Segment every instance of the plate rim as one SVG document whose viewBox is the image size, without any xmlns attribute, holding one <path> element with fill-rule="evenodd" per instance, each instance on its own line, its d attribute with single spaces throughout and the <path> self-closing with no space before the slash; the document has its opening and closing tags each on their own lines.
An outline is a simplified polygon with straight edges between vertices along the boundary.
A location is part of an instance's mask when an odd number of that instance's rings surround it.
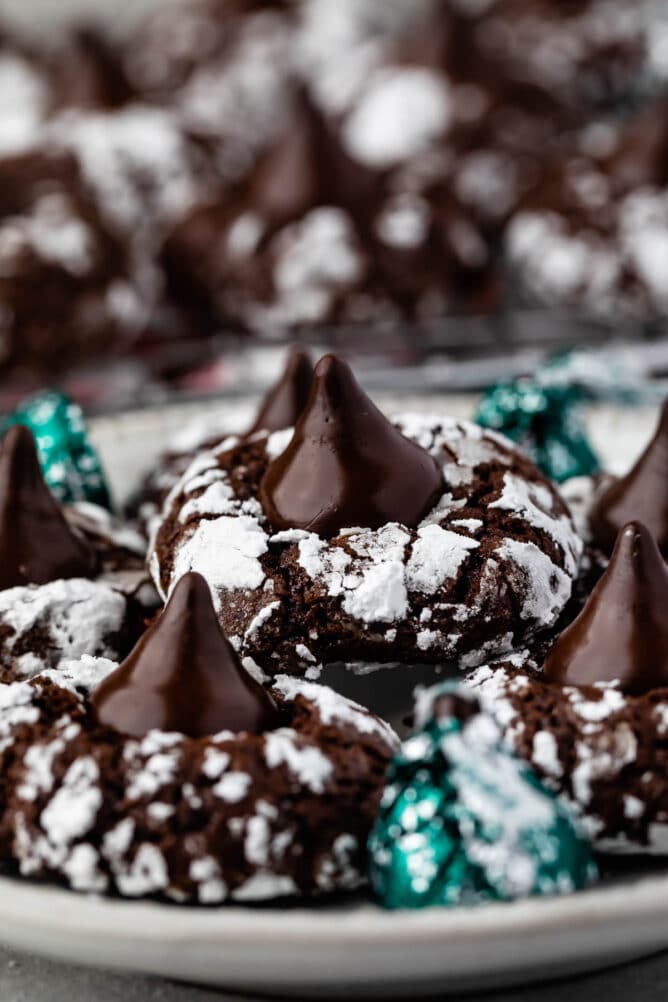
<svg viewBox="0 0 668 1002">
<path fill-rule="evenodd" d="M 461 992 L 498 990 L 588 973 L 644 957 L 668 948 L 668 876 L 651 875 L 561 896 L 469 907 L 390 911 L 354 900 L 322 910 L 300 906 L 285 910 L 272 905 L 250 907 L 233 903 L 209 907 L 140 900 L 112 899 L 11 876 L 0 877 L 0 938 L 7 946 L 62 962 L 209 986 L 228 991 L 304 1000 L 311 998 L 415 998 L 432 995 L 460 997 Z"/>
<path fill-rule="evenodd" d="M 426 945 L 431 940 L 457 942 L 495 931 L 545 933 L 556 930 L 563 921 L 583 926 L 603 919 L 610 924 L 622 917 L 626 924 L 634 918 L 648 918 L 658 914 L 668 920 L 668 874 L 625 878 L 577 892 L 541 898 L 536 897 L 510 902 L 492 902 L 485 905 L 386 910 L 371 902 L 352 900 L 326 907 L 294 905 L 283 909 L 273 904 L 242 905 L 232 902 L 214 906 L 181 904 L 142 899 L 111 898 L 11 876 L 0 876 L 0 919 L 20 916 L 45 929 L 53 928 L 62 934 L 66 925 L 75 926 L 82 922 L 90 934 L 95 926 L 116 921 L 118 930 L 129 938 L 137 928 L 142 938 L 165 942 L 165 937 L 182 940 L 191 936 L 251 933 L 284 943 L 286 935 L 299 935 L 304 944 L 330 943 L 334 931 L 338 940 L 350 938 L 359 941 L 360 930 L 369 943 L 386 943 L 396 932 L 405 944 L 407 937 Z M 47 900 L 51 908 L 34 908 Z M 7 927 L 0 925 L 0 939 Z"/>
</svg>

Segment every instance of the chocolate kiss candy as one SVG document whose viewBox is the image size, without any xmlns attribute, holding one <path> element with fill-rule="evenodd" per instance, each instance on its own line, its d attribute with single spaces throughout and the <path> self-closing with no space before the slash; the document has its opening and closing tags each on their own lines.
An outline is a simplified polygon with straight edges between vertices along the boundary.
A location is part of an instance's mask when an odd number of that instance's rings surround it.
<svg viewBox="0 0 668 1002">
<path fill-rule="evenodd" d="M 442 476 L 436 461 L 424 450 L 403 436 L 383 415 L 362 391 L 347 364 L 333 355 L 326 355 L 316 366 L 309 398 L 287 449 L 270 464 L 260 485 L 259 496 L 269 522 L 277 529 L 306 529 L 328 538 L 347 527 L 377 528 L 393 521 L 414 528 L 434 506 L 443 492 Z"/>
<path fill-rule="evenodd" d="M 140 738 L 153 729 L 179 732 L 195 739 L 224 731 L 262 733 L 279 725 L 279 712 L 270 695 L 243 669 L 235 652 L 223 634 L 218 623 L 207 582 L 198 573 L 188 573 L 180 579 L 159 619 L 150 627 L 127 658 L 96 689 L 91 698 L 100 722 L 128 735 Z"/>
<path fill-rule="evenodd" d="M 269 152 L 267 156 L 261 163 L 251 184 L 251 200 L 272 229 L 280 228 L 288 222 L 303 215 L 316 204 L 329 201 L 324 196 L 324 178 L 327 166 L 323 142 L 322 126 L 311 103 L 301 93 L 295 99 L 297 108 L 293 125 Z"/>
<path fill-rule="evenodd" d="M 300 90 L 294 97 L 293 122 L 261 162 L 250 183 L 249 202 L 266 223 L 271 233 L 290 222 L 300 218 L 317 205 L 343 205 L 359 220 L 367 216 L 371 207 L 377 200 L 378 180 L 375 174 L 357 163 L 346 154 L 325 119 L 304 90 Z"/>
<path fill-rule="evenodd" d="M 594 540 L 607 554 L 612 551 L 619 528 L 635 518 L 645 524 L 655 538 L 663 555 L 668 558 L 668 399 L 663 406 L 658 427 L 653 438 L 630 472 L 622 479 L 616 482 L 605 492 L 592 509 L 590 520 Z"/>
<path fill-rule="evenodd" d="M 117 52 L 103 36 L 86 27 L 73 30 L 64 59 L 59 67 L 62 89 L 60 100 L 62 105 L 96 109 L 112 109 L 120 107 L 132 99 L 133 91 L 124 73 L 121 60 Z"/>
<path fill-rule="evenodd" d="M 260 407 L 249 434 L 261 430 L 272 432 L 291 427 L 296 423 L 305 406 L 309 395 L 313 373 L 313 367 L 308 352 L 294 351 L 290 355 L 282 375 L 268 393 Z"/>
<path fill-rule="evenodd" d="M 45 584 L 54 580 L 78 577 L 91 577 L 95 571 L 95 558 L 89 546 L 71 531 L 57 502 L 44 482 L 32 433 L 24 425 L 15 425 L 6 432 L 0 448 L 0 590 L 30 584 Z"/>
<path fill-rule="evenodd" d="M 550 680 L 563 684 L 581 686 L 618 680 L 621 691 L 636 696 L 668 685 L 668 569 L 650 532 L 640 522 L 631 522 L 620 532 L 608 569 L 595 587 L 584 609 L 576 619 L 559 637 L 545 663 L 544 674 Z"/>
</svg>

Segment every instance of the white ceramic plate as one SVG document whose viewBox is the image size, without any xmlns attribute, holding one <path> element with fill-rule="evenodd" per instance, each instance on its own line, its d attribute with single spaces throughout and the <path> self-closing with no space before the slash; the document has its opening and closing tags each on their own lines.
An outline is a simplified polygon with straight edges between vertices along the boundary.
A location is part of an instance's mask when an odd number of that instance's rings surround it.
<svg viewBox="0 0 668 1002">
<path fill-rule="evenodd" d="M 481 908 L 387 913 L 365 904 L 304 909 L 223 907 L 210 909 L 98 899 L 63 890 L 0 878 L 0 927 L 2 939 L 10 946 L 77 963 L 117 968 L 240 990 L 299 998 L 319 996 L 415 997 L 420 994 L 460 992 L 543 980 L 623 962 L 668 947 L 668 877 L 663 876 L 552 900 L 544 899 Z"/>
<path fill-rule="evenodd" d="M 619 963 L 668 947 L 668 877 L 657 868 L 639 878 L 629 867 L 611 882 L 575 895 L 479 908 L 388 913 L 362 902 L 290 908 L 227 906 L 211 909 L 103 899 L 6 878 L 0 879 L 0 938 L 10 946 L 69 961 L 123 969 L 234 989 L 295 997 L 345 995 L 380 997 L 456 992 L 543 980 Z M 93 435 L 107 463 L 117 497 L 126 496 L 143 467 L 196 412 L 217 410 L 231 427 L 243 426 L 252 410 L 252 401 L 237 401 L 223 405 L 190 405 L 97 419 Z M 613 468 L 624 469 L 650 435 L 654 413 L 605 409 L 590 413 L 591 433 Z M 430 398 L 378 401 L 389 410 L 416 409 L 470 415 L 472 398 Z"/>
</svg>

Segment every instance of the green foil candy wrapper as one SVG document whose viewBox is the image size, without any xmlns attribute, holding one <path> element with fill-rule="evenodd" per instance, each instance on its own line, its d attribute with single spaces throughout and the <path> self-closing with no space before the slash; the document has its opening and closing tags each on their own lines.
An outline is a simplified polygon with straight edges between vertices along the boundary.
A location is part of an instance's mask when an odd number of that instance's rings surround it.
<svg viewBox="0 0 668 1002">
<path fill-rule="evenodd" d="M 81 408 L 66 396 L 58 392 L 50 390 L 39 393 L 24 402 L 12 413 L 0 421 L 0 433 L 4 434 L 11 425 L 20 424 L 27 426 L 34 434 L 44 477 L 53 493 L 61 503 L 87 501 L 110 508 L 112 501 L 100 458 L 88 438 L 86 426 Z"/>
<path fill-rule="evenodd" d="M 498 384 L 486 392 L 479 406 L 476 418 L 479 424 L 502 433 L 515 442 L 529 455 L 540 469 L 558 483 L 575 476 L 591 475 L 600 471 L 599 461 L 588 440 L 581 408 L 582 391 L 576 385 L 566 385 L 558 382 L 551 384 L 527 379 Z"/>
<path fill-rule="evenodd" d="M 501 747 L 499 731 L 491 717 L 481 712 L 474 696 L 458 684 L 445 683 L 421 695 L 417 714 L 424 719 L 421 728 L 405 741 L 391 768 L 378 820 L 369 838 L 370 878 L 375 897 L 388 909 L 468 905 L 568 892 L 582 888 L 598 876 L 591 849 L 568 808 L 547 789 L 528 766 Z"/>
</svg>

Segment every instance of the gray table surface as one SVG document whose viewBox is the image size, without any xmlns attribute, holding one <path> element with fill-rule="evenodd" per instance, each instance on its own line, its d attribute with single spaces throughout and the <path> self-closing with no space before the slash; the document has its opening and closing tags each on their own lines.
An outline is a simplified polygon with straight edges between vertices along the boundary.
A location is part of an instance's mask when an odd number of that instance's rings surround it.
<svg viewBox="0 0 668 1002">
<path fill-rule="evenodd" d="M 0 1002 L 260 1002 L 250 997 L 180 985 L 173 982 L 60 964 L 0 948 Z M 567 998 L 569 1002 L 663 1002 L 668 996 L 668 952 L 641 961 L 571 981 L 511 990 L 495 994 L 467 996 L 468 1002 L 562 1002 Z"/>
</svg>

